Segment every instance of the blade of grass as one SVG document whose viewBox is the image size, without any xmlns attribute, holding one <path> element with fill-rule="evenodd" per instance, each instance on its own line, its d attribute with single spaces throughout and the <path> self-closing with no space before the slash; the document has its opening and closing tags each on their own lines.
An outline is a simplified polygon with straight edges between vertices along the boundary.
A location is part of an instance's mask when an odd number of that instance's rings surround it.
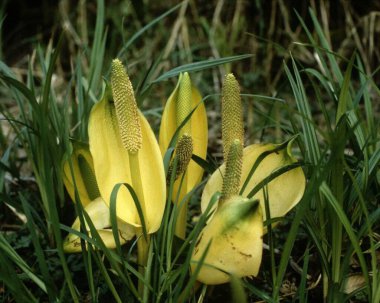
<svg viewBox="0 0 380 303">
<path fill-rule="evenodd" d="M 342 207 L 336 199 L 333 194 L 326 182 L 323 182 L 320 187 L 320 191 L 326 198 L 329 203 L 333 208 L 341 223 L 344 227 L 347 234 L 354 248 L 356 254 L 359 260 L 359 263 L 366 281 L 368 298 L 371 299 L 372 295 L 368 288 L 369 288 L 370 282 L 368 278 L 368 270 L 365 259 L 358 240 L 355 234 L 350 222 L 347 217 Z"/>
<path fill-rule="evenodd" d="M 343 115 L 345 115 L 348 110 L 352 109 L 353 106 L 350 91 L 350 84 L 352 69 L 354 59 L 356 55 L 355 53 L 354 53 L 351 58 L 345 73 L 339 96 L 337 109 L 336 116 L 336 125 L 338 124 Z"/>
<path fill-rule="evenodd" d="M 95 30 L 94 35 L 94 39 L 92 44 L 90 60 L 90 68 L 88 76 L 88 87 L 90 92 L 95 92 L 98 87 L 100 82 L 103 65 L 103 61 L 105 50 L 105 44 L 107 35 L 104 30 L 105 18 L 105 9 L 104 0 L 97 0 L 97 9 Z"/>
<path fill-rule="evenodd" d="M 16 270 L 12 264 L 13 260 L 9 260 L 5 254 L 6 251 L 0 250 L 0 272 L 1 280 L 5 285 L 5 289 L 9 292 L 11 296 L 10 300 L 14 300 L 17 302 L 34 302 L 36 303 L 40 301 L 33 296 L 33 295 L 25 285 L 22 281 Z M 0 234 L 0 248 L 3 241 L 6 242 Z M 8 256 L 12 258 L 12 253 Z M 5 298 L 5 294 L 1 296 Z"/>
<path fill-rule="evenodd" d="M 327 169 L 321 170 L 321 164 L 317 164 L 316 168 L 312 172 L 308 185 L 305 190 L 304 196 L 298 204 L 294 218 L 293 218 L 291 226 L 286 238 L 286 242 L 285 242 L 278 267 L 277 274 L 277 278 L 273 287 L 272 297 L 274 302 L 278 302 L 280 295 L 280 290 L 282 283 L 283 279 L 285 275 L 288 264 L 293 246 L 296 238 L 298 234 L 298 229 L 302 221 L 305 217 L 305 214 L 308 210 L 310 206 L 309 204 L 312 199 L 317 195 L 319 186 L 326 177 L 327 173 Z"/>
<path fill-rule="evenodd" d="M 325 34 L 322 29 L 318 20 L 314 12 L 310 7 L 309 10 L 309 15 L 311 16 L 314 27 L 315 30 L 318 36 L 321 46 L 330 52 L 326 52 L 326 55 L 329 61 L 332 70 L 332 74 L 330 78 L 331 79 L 332 79 L 336 78 L 340 84 L 343 80 L 343 76 L 335 57 L 331 52 L 331 47 L 328 41 L 325 36 Z"/>
<path fill-rule="evenodd" d="M 45 284 L 38 276 L 34 274 L 32 270 L 29 266 L 23 259 L 10 245 L 7 241 L 1 233 L 0 236 L 0 252 L 6 254 L 8 258 L 24 272 L 30 279 L 32 281 L 44 292 L 47 293 L 47 289 Z M 8 267 L 10 268 L 14 267 L 10 265 L 6 267 L 1 267 L 4 269 Z"/>
<path fill-rule="evenodd" d="M 294 95 L 298 110 L 301 115 L 302 136 L 305 142 L 306 148 L 307 157 L 305 159 L 306 162 L 310 162 L 315 165 L 319 162 L 320 154 L 319 144 L 317 138 L 316 132 L 311 122 L 309 121 L 313 121 L 309 104 L 301 78 L 297 66 L 292 56 L 292 62 L 294 78 L 289 69 L 286 65 L 284 67 L 286 74 L 291 85 L 292 89 Z"/>
<path fill-rule="evenodd" d="M 154 80 L 152 83 L 156 83 L 176 76 L 183 72 L 194 72 L 203 70 L 211 68 L 216 66 L 233 62 L 249 58 L 253 56 L 252 54 L 244 54 L 242 55 L 232 56 L 221 58 L 204 60 L 202 61 L 186 64 L 180 66 L 172 69 L 166 72 Z"/>
<path fill-rule="evenodd" d="M 128 48 L 143 34 L 148 30 L 167 16 L 182 6 L 183 2 L 181 2 L 169 10 L 153 20 L 146 25 L 141 29 L 135 33 L 132 37 L 128 39 L 128 41 L 119 52 L 117 55 L 117 58 L 121 58 Z"/>
<path fill-rule="evenodd" d="M 41 273 L 46 284 L 46 290 L 49 297 L 50 301 L 55 301 L 57 297 L 57 289 L 53 283 L 53 279 L 49 271 L 48 265 L 46 261 L 47 259 L 44 254 L 40 241 L 37 235 L 37 230 L 33 218 L 29 209 L 28 203 L 24 197 L 20 192 L 19 197 L 23 207 L 23 209 L 27 219 L 27 224 L 32 240 L 35 252 Z"/>
</svg>

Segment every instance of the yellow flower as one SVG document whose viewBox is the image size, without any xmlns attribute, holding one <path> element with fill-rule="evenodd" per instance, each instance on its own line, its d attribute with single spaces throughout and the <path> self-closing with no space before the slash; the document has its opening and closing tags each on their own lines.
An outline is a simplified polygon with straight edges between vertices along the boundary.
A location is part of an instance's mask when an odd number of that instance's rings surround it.
<svg viewBox="0 0 380 303">
<path fill-rule="evenodd" d="M 222 92 L 222 128 L 223 148 L 225 164 L 219 167 L 212 175 L 205 186 L 201 200 L 201 208 L 203 213 L 207 209 L 213 195 L 217 192 L 221 192 L 221 196 L 218 202 L 211 208 L 213 212 L 198 239 L 193 253 L 191 266 L 193 273 L 198 268 L 200 259 L 205 255 L 204 262 L 201 266 L 197 279 L 206 284 L 219 284 L 228 282 L 232 273 L 237 277 L 256 276 L 259 270 L 262 254 L 262 237 L 266 230 L 262 224 L 267 218 L 265 203 L 269 204 L 270 218 L 282 217 L 302 199 L 306 182 L 304 174 L 300 167 L 292 167 L 296 161 L 291 154 L 291 142 L 282 145 L 266 144 L 254 144 L 243 149 L 242 141 L 244 137 L 243 118 L 239 86 L 234 76 L 230 74 L 225 77 Z M 286 169 L 289 165 L 293 169 Z"/>
<path fill-rule="evenodd" d="M 184 197 L 188 193 L 201 181 L 203 173 L 203 168 L 190 158 L 192 154 L 204 159 L 206 158 L 207 150 L 208 134 L 207 117 L 205 107 L 199 92 L 192 84 L 188 72 L 180 75 L 177 85 L 167 101 L 162 117 L 159 136 L 160 149 L 163 156 L 168 148 L 174 135 L 177 130 L 193 110 L 192 115 L 178 132 L 177 143 L 173 159 L 177 156 L 178 162 L 173 187 L 172 198 L 180 207 L 177 219 L 176 232 L 177 236 L 184 238 L 186 231 L 187 201 L 183 201 Z M 172 170 L 172 164 L 169 168 L 168 181 L 170 181 Z"/>
<path fill-rule="evenodd" d="M 109 248 L 115 248 L 116 245 L 111 226 L 109 209 L 105 203 L 101 198 L 95 176 L 92 156 L 91 156 L 88 145 L 76 141 L 73 145 L 73 151 L 70 158 L 72 165 L 73 173 L 72 175 L 68 158 L 63 165 L 63 178 L 65 186 L 72 200 L 76 202 L 75 195 L 75 184 L 78 192 L 79 200 L 87 213 L 105 245 Z M 80 238 L 74 234 L 69 234 L 65 239 L 63 244 L 65 252 L 72 253 L 81 251 Z M 120 244 L 123 244 L 134 236 L 134 231 L 132 227 L 118 220 L 119 238 Z M 71 228 L 80 232 L 80 219 L 77 217 Z M 90 229 L 86 221 L 86 229 L 89 233 Z"/>
<path fill-rule="evenodd" d="M 103 99 L 95 105 L 91 111 L 88 128 L 90 149 L 94 163 L 94 169 L 100 193 L 105 202 L 109 207 L 111 194 L 115 186 L 120 183 L 126 183 L 132 186 L 138 198 L 143 214 L 147 233 L 153 233 L 160 227 L 165 205 L 166 189 L 164 169 L 160 149 L 153 132 L 145 118 L 137 108 L 132 86 L 121 62 L 116 58 L 112 64 L 112 76 L 111 81 L 113 99 L 109 93 L 105 93 Z M 123 186 L 119 190 L 116 201 L 116 215 L 123 221 L 138 228 L 142 228 L 142 222 L 133 198 L 127 188 Z"/>
</svg>

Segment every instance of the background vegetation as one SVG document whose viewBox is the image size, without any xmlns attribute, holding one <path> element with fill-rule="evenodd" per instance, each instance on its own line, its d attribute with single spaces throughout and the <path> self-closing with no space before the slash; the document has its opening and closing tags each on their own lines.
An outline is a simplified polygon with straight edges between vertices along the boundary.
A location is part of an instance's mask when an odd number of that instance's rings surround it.
<svg viewBox="0 0 380 303">
<path fill-rule="evenodd" d="M 132 285 L 135 278 L 125 263 L 109 252 L 94 251 L 78 255 L 65 255 L 60 244 L 77 213 L 63 187 L 61 173 L 62 158 L 70 152 L 70 139 L 86 141 L 88 116 L 92 105 L 101 97 L 103 77 L 108 78 L 111 59 L 118 57 L 126 64 L 136 91 L 139 105 L 157 132 L 163 106 L 175 85 L 179 71 L 188 71 L 204 97 L 209 119 L 209 139 L 208 169 L 212 171 L 221 160 L 219 97 L 222 80 L 226 72 L 233 72 L 240 82 L 245 110 L 246 142 L 281 142 L 298 133 L 296 156 L 303 160 L 308 183 L 304 198 L 286 220 L 265 238 L 264 260 L 258 277 L 234 283 L 231 291 L 226 286 L 202 288 L 195 294 L 187 293 L 189 301 L 219 302 L 237 300 L 251 302 L 299 302 L 380 302 L 379 248 L 380 244 L 379 204 L 380 118 L 379 70 L 380 62 L 380 4 L 376 1 L 238 1 L 132 1 L 25 1 L 13 0 L 0 3 L 0 93 L 1 115 L 0 148 L 1 152 L 0 173 L 0 302 L 19 302 L 77 301 L 86 302 L 131 300 L 135 294 L 124 285 Z M 187 268 L 170 270 L 168 282 L 156 281 L 150 299 L 158 302 L 175 301 L 188 284 Z M 190 226 L 199 215 L 199 193 L 192 198 Z M 231 57 L 246 54 L 251 56 Z"/>
</svg>

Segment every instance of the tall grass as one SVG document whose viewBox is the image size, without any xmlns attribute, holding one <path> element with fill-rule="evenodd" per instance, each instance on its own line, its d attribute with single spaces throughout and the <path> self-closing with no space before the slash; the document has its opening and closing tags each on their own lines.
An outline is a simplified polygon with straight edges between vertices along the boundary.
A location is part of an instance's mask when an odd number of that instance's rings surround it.
<svg viewBox="0 0 380 303">
<path fill-rule="evenodd" d="M 343 302 L 353 300 L 380 302 L 380 275 L 378 270 L 379 234 L 379 193 L 380 132 L 376 104 L 380 97 L 380 91 L 374 80 L 379 68 L 369 69 L 368 60 L 363 63 L 363 51 L 345 57 L 334 51 L 325 25 L 316 17 L 314 9 L 309 11 L 310 24 L 298 15 L 299 27 L 305 38 L 281 50 L 285 62 L 273 79 L 269 67 L 266 81 L 272 94 L 278 85 L 278 96 L 254 96 L 255 103 L 249 103 L 246 118 L 254 121 L 247 130 L 250 137 L 261 131 L 263 139 L 297 135 L 298 155 L 303 159 L 308 181 L 305 195 L 288 223 L 270 231 L 264 242 L 269 243 L 259 277 L 253 279 L 232 279 L 231 288 L 201 286 L 189 272 L 191 254 L 198 236 L 207 219 L 207 213 L 189 221 L 189 235 L 182 241 L 174 236 L 178 207 L 171 203 L 173 179 L 169 187 L 166 207 L 161 227 L 152 237 L 145 274 L 138 272 L 136 264 L 135 241 L 110 251 L 103 243 L 94 226 L 90 223 L 90 232 L 72 230 L 69 226 L 76 212 L 82 223 L 90 221 L 80 204 L 71 205 L 64 191 L 62 177 L 62 162 L 72 151 L 72 140 L 87 141 L 87 127 L 90 110 L 103 93 L 103 77 L 108 78 L 109 59 L 115 56 L 124 58 L 136 74 L 137 99 L 143 109 L 146 100 L 151 101 L 161 88 L 184 70 L 206 78 L 200 85 L 210 93 L 202 98 L 210 112 L 217 108 L 219 74 L 230 69 L 249 85 L 255 83 L 254 76 L 241 62 L 253 62 L 253 55 L 238 53 L 242 24 L 246 23 L 240 1 L 234 6 L 232 22 L 218 29 L 231 34 L 231 45 L 219 38 L 225 35 L 217 31 L 221 12 L 216 10 L 212 21 L 208 22 L 200 15 L 197 20 L 202 22 L 207 45 L 191 46 L 185 33 L 188 27 L 184 12 L 195 9 L 193 1 L 180 3 L 160 15 L 129 36 L 122 45 L 108 53 L 107 44 L 114 35 L 105 24 L 107 9 L 103 0 L 98 0 L 93 39 L 72 57 L 72 69 L 63 89 L 55 85 L 54 76 L 65 39 L 63 34 L 54 42 L 36 47 L 31 57 L 25 78 L 21 80 L 5 62 L 0 61 L 1 92 L 17 104 L 17 115 L 10 111 L 5 104 L 0 105 L 3 118 L 12 129 L 13 140 L 0 131 L 2 149 L 0 179 L 2 206 L 26 224 L 22 230 L 30 242 L 24 250 L 12 247 L 6 233 L 0 232 L 0 276 L 5 292 L 0 294 L 5 301 L 28 302 L 71 302 L 111 300 L 117 302 L 215 302 L 230 294 L 235 302 L 279 302 L 308 302 L 312 299 L 329 302 Z M 174 15 L 182 26 L 182 37 L 173 29 L 167 43 L 180 36 L 187 56 L 168 47 L 160 54 L 155 53 L 150 63 L 140 70 L 135 67 L 139 62 L 130 58 L 139 50 L 136 44 L 151 32 L 163 34 L 161 22 Z M 31 185 L 22 188 L 8 184 L 7 176 L 20 177 L 20 184 L 29 184 L 19 176 L 16 152 L 22 148 L 32 169 L 36 190 Z M 78 255 L 66 255 L 63 250 L 62 239 L 69 231 L 91 244 Z M 189 193 L 192 214 L 199 214 L 199 198 L 203 183 Z M 207 161 L 197 160 L 209 173 L 217 167 L 211 153 Z M 214 57 L 210 59 L 200 56 L 197 48 L 210 48 Z M 304 54 L 312 54 L 316 64 L 311 67 L 305 65 Z M 361 278 L 362 284 L 350 288 L 353 275 Z M 259 41 L 273 55 L 275 44 Z M 169 150 L 163 161 L 167 170 L 173 148 Z M 296 286 L 288 292 L 283 290 L 289 279 Z M 111 204 L 111 219 L 116 222 L 114 200 Z M 148 111 L 160 115 L 160 106 L 154 103 L 155 108 Z M 137 290 L 137 280 L 144 285 L 143 295 Z M 177 64 L 167 67 L 168 56 Z M 243 92 L 256 93 L 250 88 L 244 88 Z M 41 77 L 36 77 L 36 70 L 41 71 Z M 246 94 L 247 101 L 253 96 Z M 210 150 L 219 149 L 210 145 Z"/>
<path fill-rule="evenodd" d="M 365 283 L 354 291 L 363 291 L 370 302 L 378 302 L 379 291 L 376 250 L 376 233 L 378 214 L 376 193 L 370 189 L 378 187 L 378 180 L 370 163 L 377 159 L 379 147 L 378 136 L 379 132 L 371 122 L 374 118 L 374 109 L 367 93 L 364 97 L 364 91 L 373 89 L 378 96 L 378 89 L 364 69 L 359 56 L 354 53 L 351 59 L 342 58 L 333 52 L 312 10 L 310 11 L 316 35 L 316 39 L 300 18 L 301 23 L 309 39 L 308 43 L 301 46 L 313 48 L 318 59 L 319 68 L 303 68 L 292 58 L 291 67 L 285 66 L 285 71 L 291 85 L 299 116 L 291 122 L 301 128 L 300 145 L 304 158 L 308 163 L 307 170 L 310 176 L 309 191 L 315 192 L 310 196 L 306 193 L 304 199 L 308 205 L 298 209 L 298 214 L 305 217 L 303 223 L 319 255 L 323 279 L 323 297 L 329 302 L 342 302 L 348 299 L 346 286 L 352 273 L 350 266 L 354 261 L 358 263 L 360 274 Z M 314 112 L 319 111 L 323 114 L 322 121 L 317 124 L 312 114 L 312 106 L 317 107 Z M 295 220 L 286 244 L 290 245 L 296 236 L 293 232 L 293 226 L 302 222 Z M 287 261 L 287 254 L 283 254 L 280 266 L 281 274 L 284 274 Z M 274 297 L 278 298 L 279 282 L 274 289 Z M 311 88 L 306 95 L 305 83 L 311 83 Z M 353 75 L 354 70 L 358 75 L 355 82 Z M 333 104 L 325 102 L 330 99 Z"/>
</svg>

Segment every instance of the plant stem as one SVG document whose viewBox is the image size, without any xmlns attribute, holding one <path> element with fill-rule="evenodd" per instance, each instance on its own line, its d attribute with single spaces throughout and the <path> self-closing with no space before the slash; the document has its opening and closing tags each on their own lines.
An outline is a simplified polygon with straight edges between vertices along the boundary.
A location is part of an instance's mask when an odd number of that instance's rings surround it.
<svg viewBox="0 0 380 303">
<path fill-rule="evenodd" d="M 180 202 L 176 205 L 178 205 L 178 214 L 176 222 L 175 231 L 175 235 L 182 239 L 185 239 L 186 235 L 187 217 L 188 200 L 183 202 Z"/>
<path fill-rule="evenodd" d="M 129 162 L 131 177 L 132 182 L 132 186 L 138 198 L 139 203 L 142 210 L 142 213 L 144 217 L 144 222 L 146 219 L 146 209 L 144 195 L 141 177 L 139 162 L 138 152 L 132 153 L 134 152 L 129 152 Z"/>
<path fill-rule="evenodd" d="M 136 234 L 138 235 L 137 246 L 137 251 L 138 270 L 140 274 L 144 277 L 144 280 L 139 279 L 138 284 L 138 290 L 139 294 L 143 299 L 145 284 L 145 269 L 147 264 L 148 256 L 150 241 L 150 236 L 145 237 L 142 233 L 142 229 L 140 228 L 136 228 Z"/>
</svg>

